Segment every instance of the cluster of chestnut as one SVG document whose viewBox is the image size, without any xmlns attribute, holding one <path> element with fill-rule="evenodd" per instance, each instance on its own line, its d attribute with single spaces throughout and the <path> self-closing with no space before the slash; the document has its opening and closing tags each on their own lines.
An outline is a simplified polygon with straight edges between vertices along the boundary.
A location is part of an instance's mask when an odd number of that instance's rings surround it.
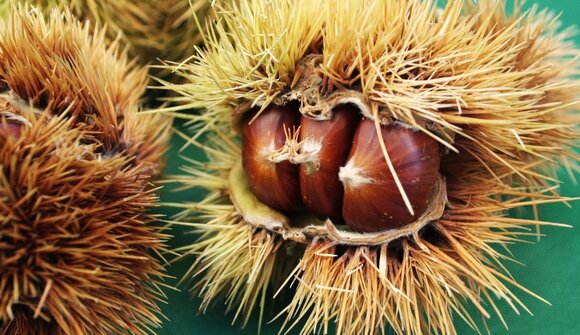
<svg viewBox="0 0 580 335">
<path fill-rule="evenodd" d="M 374 121 L 362 116 L 356 106 L 347 104 L 335 107 L 330 120 L 316 120 L 300 114 L 298 102 L 291 102 L 283 106 L 271 104 L 259 114 L 256 110 L 245 113 L 242 122 L 242 151 L 243 167 L 253 193 L 264 204 L 289 215 L 307 212 L 323 220 L 329 219 L 336 224 L 346 224 L 355 232 L 375 232 L 400 227 L 413 222 L 426 210 L 435 187 L 440 167 L 440 150 L 437 141 L 425 134 L 406 127 L 391 125 L 377 127 Z M 406 205 L 400 189 L 401 185 L 408 200 Z M 385 150 L 391 163 L 390 169 L 386 158 Z M 381 137 L 385 147 L 381 147 Z M 394 169 L 396 176 L 390 172 Z"/>
</svg>

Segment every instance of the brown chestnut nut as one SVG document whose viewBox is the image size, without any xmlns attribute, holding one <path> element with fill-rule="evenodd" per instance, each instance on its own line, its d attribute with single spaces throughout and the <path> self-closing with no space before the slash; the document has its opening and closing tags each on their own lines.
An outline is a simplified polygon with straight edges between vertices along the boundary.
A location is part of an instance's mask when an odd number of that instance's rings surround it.
<svg viewBox="0 0 580 335">
<path fill-rule="evenodd" d="M 339 168 L 345 164 L 349 154 L 354 134 L 360 116 L 356 108 L 344 105 L 334 109 L 332 119 L 320 121 L 303 116 L 301 122 L 300 134 L 301 150 L 303 160 L 300 164 L 299 173 L 300 188 L 304 205 L 308 211 L 323 220 L 329 218 L 335 223 L 342 223 L 343 186 L 338 177 Z"/>
<path fill-rule="evenodd" d="M 426 209 L 437 179 L 440 162 L 439 146 L 435 140 L 423 133 L 397 126 L 385 126 L 381 127 L 382 138 L 395 171 L 412 206 L 414 215 L 410 213 L 405 204 L 393 176 L 390 171 L 380 145 L 377 130 L 373 121 L 368 119 L 363 119 L 358 125 L 349 157 L 345 166 L 340 169 L 339 177 L 344 185 L 344 199 L 342 212 L 346 223 L 355 231 L 366 232 L 374 232 L 399 227 L 412 222 L 418 218 Z"/>
<path fill-rule="evenodd" d="M 291 102 L 285 106 L 270 105 L 255 118 L 256 112 L 246 113 L 242 120 L 242 162 L 245 173 L 252 191 L 260 201 L 272 208 L 285 212 L 295 212 L 301 210 L 302 206 L 298 180 L 298 167 L 286 160 L 278 161 L 275 156 L 276 152 L 285 146 L 287 135 L 287 131 L 298 128 L 300 121 L 300 115 L 297 104 Z"/>
<path fill-rule="evenodd" d="M 1 114 L 0 117 L 0 133 L 3 133 L 13 137 L 18 138 L 21 136 L 22 130 L 22 122 L 9 118 L 3 118 Z"/>
</svg>

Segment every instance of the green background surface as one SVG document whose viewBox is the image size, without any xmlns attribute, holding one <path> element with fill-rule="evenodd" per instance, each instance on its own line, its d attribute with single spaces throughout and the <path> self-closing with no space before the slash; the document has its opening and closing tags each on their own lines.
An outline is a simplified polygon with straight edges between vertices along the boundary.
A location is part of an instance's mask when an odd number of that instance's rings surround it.
<svg viewBox="0 0 580 335">
<path fill-rule="evenodd" d="M 562 204 L 541 206 L 541 220 L 566 223 L 576 226 L 572 229 L 558 228 L 545 228 L 541 231 L 547 236 L 536 243 L 515 245 L 512 250 L 516 259 L 520 260 L 524 265 L 508 264 L 509 270 L 520 283 L 549 301 L 551 306 L 526 295 L 522 291 L 520 296 L 533 313 L 533 317 L 522 310 L 519 316 L 502 303 L 504 315 L 510 330 L 506 330 L 498 318 L 494 316 L 488 323 L 490 334 L 522 334 L 573 335 L 580 334 L 580 230 L 580 203 L 576 201 L 571 209 Z M 224 315 L 225 308 L 222 302 L 217 302 L 206 314 L 200 315 L 198 311 L 199 301 L 187 292 L 188 287 L 180 286 L 178 291 L 168 292 L 168 303 L 162 306 L 164 315 L 169 319 L 164 322 L 163 328 L 158 331 L 158 335 L 227 334 L 256 334 L 258 322 L 256 317 L 251 319 L 247 328 L 241 329 L 239 324 L 231 325 L 232 315 Z M 562 13 L 561 20 L 566 27 L 577 24 L 580 16 L 580 0 L 544 0 L 534 2 L 540 5 Z M 200 153 L 192 149 L 177 153 L 184 142 L 174 135 L 165 176 L 180 173 L 180 168 L 186 163 L 178 156 L 199 157 Z M 162 202 L 192 202 L 199 198 L 201 194 L 195 191 L 175 192 L 175 185 L 166 184 L 161 192 Z M 177 236 L 170 243 L 175 247 L 195 242 L 196 237 L 183 228 L 173 227 L 170 234 Z M 580 187 L 573 184 L 566 174 L 562 172 L 560 176 L 563 181 L 561 193 L 570 196 L 580 196 Z M 193 261 L 192 257 L 168 266 L 169 275 L 180 278 Z M 280 326 L 280 321 L 262 326 L 262 334 L 276 334 Z M 476 334 L 471 329 L 457 318 L 456 325 L 458 334 Z M 267 311 L 277 309 L 283 302 L 278 301 L 276 306 L 271 304 L 266 308 L 267 319 L 273 315 Z M 161 212 L 169 216 L 175 213 L 175 208 L 162 207 Z M 176 127 L 185 130 L 183 122 L 176 122 Z M 177 280 L 168 280 L 169 284 L 176 286 Z M 580 47 L 580 37 L 576 36 L 575 41 Z M 580 182 L 580 174 L 576 173 L 576 177 Z M 513 215 L 526 215 L 520 212 Z M 528 7 L 534 3 L 529 0 Z"/>
</svg>

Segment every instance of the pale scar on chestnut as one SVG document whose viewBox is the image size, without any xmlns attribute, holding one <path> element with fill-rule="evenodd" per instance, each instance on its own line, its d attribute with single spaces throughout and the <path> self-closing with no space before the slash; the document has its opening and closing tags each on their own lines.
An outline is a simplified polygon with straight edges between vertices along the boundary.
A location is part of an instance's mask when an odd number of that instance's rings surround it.
<svg viewBox="0 0 580 335">
<path fill-rule="evenodd" d="M 438 142 L 425 134 L 408 128 L 395 125 L 381 126 L 379 136 L 374 121 L 362 116 L 356 107 L 349 105 L 341 105 L 334 107 L 331 119 L 320 121 L 301 115 L 297 103 L 291 102 L 284 106 L 272 104 L 256 116 L 256 111 L 247 112 L 242 119 L 242 160 L 243 168 L 251 190 L 260 202 L 274 209 L 287 214 L 309 213 L 322 220 L 330 219 L 333 223 L 346 224 L 355 232 L 374 232 L 401 227 L 411 223 L 424 213 L 433 194 L 439 173 L 440 163 L 440 151 Z M 381 135 L 395 171 L 413 209 L 412 214 L 406 206 L 386 161 L 380 143 Z"/>
</svg>

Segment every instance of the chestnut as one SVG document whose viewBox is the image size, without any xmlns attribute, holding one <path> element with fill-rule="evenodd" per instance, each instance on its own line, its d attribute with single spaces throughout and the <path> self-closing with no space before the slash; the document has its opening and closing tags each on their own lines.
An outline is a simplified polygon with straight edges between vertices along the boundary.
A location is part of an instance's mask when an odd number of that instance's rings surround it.
<svg viewBox="0 0 580 335">
<path fill-rule="evenodd" d="M 345 105 L 333 109 L 333 116 L 331 120 L 325 121 L 316 120 L 303 116 L 301 121 L 300 140 L 303 144 L 302 147 L 303 155 L 309 157 L 299 166 L 299 180 L 302 199 L 307 210 L 322 220 L 329 218 L 336 223 L 342 223 L 343 186 L 339 179 L 339 168 L 345 164 L 349 154 L 357 124 L 360 117 L 357 112 L 356 108 Z"/>
<path fill-rule="evenodd" d="M 288 161 L 279 162 L 272 159 L 272 154 L 285 145 L 288 129 L 296 129 L 300 122 L 300 116 L 297 105 L 292 102 L 285 106 L 270 105 L 255 118 L 257 111 L 246 113 L 242 119 L 242 164 L 252 191 L 260 201 L 272 208 L 285 212 L 298 212 L 302 207 L 298 179 L 298 167 Z"/>
<path fill-rule="evenodd" d="M 410 213 L 405 204 L 387 164 L 379 143 L 379 137 L 373 121 L 368 119 L 363 119 L 358 125 L 349 157 L 345 166 L 340 168 L 339 177 L 344 185 L 344 196 L 342 213 L 347 224 L 355 231 L 368 232 L 379 231 L 399 227 L 412 222 L 418 218 L 426 209 L 436 182 L 440 164 L 439 145 L 435 140 L 423 133 L 399 126 L 381 126 L 382 137 L 391 161 L 405 192 L 411 203 L 414 214 Z"/>
<path fill-rule="evenodd" d="M 0 115 L 0 133 L 3 133 L 13 137 L 18 138 L 21 136 L 22 130 L 22 122 L 20 122 L 14 119 L 1 117 L 1 113 Z"/>
</svg>

